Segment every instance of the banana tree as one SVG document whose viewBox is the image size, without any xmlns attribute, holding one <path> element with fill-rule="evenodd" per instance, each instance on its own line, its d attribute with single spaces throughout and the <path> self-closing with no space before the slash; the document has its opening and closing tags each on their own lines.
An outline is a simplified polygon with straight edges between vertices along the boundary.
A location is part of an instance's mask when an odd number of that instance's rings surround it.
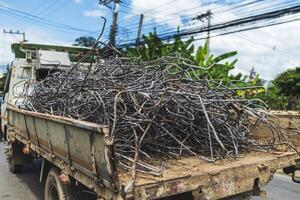
<svg viewBox="0 0 300 200">
<path fill-rule="evenodd" d="M 226 60 L 233 57 L 237 55 L 237 52 L 235 51 L 230 52 L 222 54 L 218 56 L 215 56 L 209 53 L 208 43 L 206 42 L 204 46 L 200 46 L 197 50 L 196 55 L 195 53 L 194 60 L 196 65 L 201 67 L 201 69 L 196 70 L 196 74 L 199 76 L 204 77 L 211 79 L 221 79 L 224 81 L 228 81 L 234 78 L 240 78 L 242 77 L 234 76 L 230 75 L 230 71 L 234 69 L 236 64 L 238 60 L 236 59 L 230 62 L 226 61 L 224 60 Z M 203 68 L 207 68 L 207 70 L 203 70 Z"/>
<path fill-rule="evenodd" d="M 156 32 L 155 30 L 152 34 L 150 32 L 148 36 L 143 35 L 142 38 L 143 44 L 139 44 L 135 47 L 127 47 L 125 50 L 125 55 L 129 57 L 141 57 L 141 59 L 146 60 L 153 60 L 170 54 L 176 52 L 181 54 L 190 59 L 192 59 L 192 55 L 194 51 L 193 38 L 190 38 L 190 39 L 186 41 L 182 41 L 179 37 L 175 37 L 175 38 L 172 42 L 168 41 L 164 43 L 159 37 Z"/>
</svg>

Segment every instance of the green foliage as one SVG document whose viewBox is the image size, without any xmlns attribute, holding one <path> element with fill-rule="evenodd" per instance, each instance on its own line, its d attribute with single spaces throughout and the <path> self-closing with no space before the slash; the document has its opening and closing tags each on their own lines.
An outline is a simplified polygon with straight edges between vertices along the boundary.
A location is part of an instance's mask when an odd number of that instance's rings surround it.
<svg viewBox="0 0 300 200">
<path fill-rule="evenodd" d="M 165 43 L 159 38 L 156 32 L 152 33 L 148 33 L 150 34 L 147 36 L 143 35 L 143 44 L 133 48 L 131 47 L 126 48 L 125 53 L 126 56 L 131 57 L 141 57 L 141 59 L 146 60 L 151 60 L 159 58 L 168 55 L 172 53 L 177 52 L 190 58 L 191 58 L 194 51 L 194 46 L 192 45 L 193 39 L 194 38 L 190 38 L 190 39 L 186 41 L 182 41 L 179 37 L 175 37 L 174 41 L 171 44 L 169 41 Z"/>
<path fill-rule="evenodd" d="M 294 69 L 290 69 L 283 73 L 278 76 L 277 77 L 273 82 L 273 83 L 278 89 L 280 94 L 282 94 L 288 96 L 300 96 L 300 67 L 298 67 Z"/>
<path fill-rule="evenodd" d="M 87 47 L 91 47 L 95 44 L 96 40 L 94 37 L 90 36 L 86 37 L 88 36 L 84 36 L 80 37 L 76 39 L 75 40 L 75 44 L 74 42 L 73 46 L 80 46 Z"/>
<path fill-rule="evenodd" d="M 208 43 L 206 42 L 204 46 L 203 47 L 199 47 L 194 58 L 195 62 L 196 65 L 201 67 L 202 68 L 209 68 L 209 70 L 198 69 L 196 73 L 198 75 L 202 77 L 206 77 L 210 79 L 223 79 L 221 80 L 226 81 L 233 80 L 231 79 L 238 80 L 235 78 L 241 78 L 241 75 L 237 76 L 233 76 L 229 74 L 230 71 L 235 68 L 235 64 L 237 63 L 237 59 L 234 60 L 230 62 L 223 62 L 227 59 L 234 57 L 238 53 L 235 51 L 225 53 L 215 57 L 215 56 L 209 53 Z"/>
<path fill-rule="evenodd" d="M 275 85 L 271 82 L 267 87 L 267 95 L 265 96 L 259 97 L 262 99 L 273 109 L 275 110 L 279 110 L 286 109 L 287 107 L 287 97 L 282 95 L 280 95 L 278 88 L 274 86 Z"/>
<path fill-rule="evenodd" d="M 250 83 L 246 81 L 247 77 L 241 74 L 233 75 L 229 72 L 234 69 L 238 59 L 233 59 L 233 57 L 237 55 L 236 51 L 226 53 L 216 56 L 211 54 L 209 49 L 207 41 L 204 46 L 200 46 L 195 53 L 193 44 L 194 39 L 192 38 L 186 41 L 182 41 L 180 37 L 176 37 L 172 43 L 169 41 L 165 43 L 161 40 L 155 32 L 150 34 L 147 36 L 143 35 L 143 44 L 139 45 L 134 48 L 126 48 L 124 53 L 129 57 L 140 57 L 144 60 L 151 60 L 163 57 L 172 53 L 178 53 L 188 59 L 190 64 L 194 65 L 193 72 L 191 70 L 189 73 L 189 77 L 196 79 L 197 78 L 205 78 L 217 80 L 222 80 L 222 84 L 228 84 L 235 85 L 241 87 L 247 87 L 247 91 L 245 90 L 241 91 L 237 91 L 237 93 L 243 96 L 251 95 L 263 92 L 266 90 L 256 89 L 254 93 L 249 86 L 258 85 L 262 85 L 259 81 L 259 77 L 257 77 L 257 80 L 250 82 Z M 227 61 L 231 59 L 233 61 Z"/>
<path fill-rule="evenodd" d="M 289 110 L 294 109 L 300 109 L 300 67 L 298 67 L 294 69 L 290 69 L 277 76 L 271 83 L 268 87 L 268 95 L 265 100 L 273 109 L 285 109 Z"/>
<path fill-rule="evenodd" d="M 195 72 L 199 77 L 206 77 L 212 79 L 221 79 L 225 81 L 234 80 L 239 80 L 243 77 L 241 74 L 234 76 L 229 74 L 230 70 L 234 69 L 237 59 L 230 62 L 224 62 L 228 59 L 234 57 L 237 53 L 236 51 L 230 52 L 217 56 L 215 56 L 209 53 L 209 49 L 207 41 L 203 47 L 200 46 L 197 50 L 195 56 L 193 41 L 194 41 L 193 37 L 186 41 L 182 41 L 180 37 L 175 37 L 171 44 L 170 40 L 165 43 L 159 38 L 156 32 L 150 34 L 147 36 L 143 35 L 143 44 L 133 48 L 131 47 L 125 49 L 125 55 L 129 57 L 140 57 L 144 60 L 151 60 L 159 58 L 170 54 L 175 52 L 180 54 L 192 61 L 194 65 L 199 66 L 199 69 L 196 69 Z M 205 70 L 202 68 L 209 68 L 209 70 Z"/>
</svg>

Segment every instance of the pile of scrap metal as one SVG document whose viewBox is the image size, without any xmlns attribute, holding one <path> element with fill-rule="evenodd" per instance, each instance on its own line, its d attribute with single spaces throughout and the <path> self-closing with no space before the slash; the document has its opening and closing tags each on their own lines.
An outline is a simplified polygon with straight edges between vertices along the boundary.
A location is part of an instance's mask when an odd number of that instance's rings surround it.
<svg viewBox="0 0 300 200">
<path fill-rule="evenodd" d="M 70 71 L 56 71 L 50 74 L 42 81 L 35 85 L 34 89 L 24 93 L 23 108 L 33 111 L 72 118 L 102 124 L 110 125 L 110 138 L 115 150 L 116 157 L 119 165 L 122 169 L 137 171 L 154 175 L 161 175 L 164 169 L 163 162 L 156 162 L 156 157 L 168 157 L 195 156 L 208 162 L 212 162 L 229 157 L 235 159 L 244 152 L 251 151 L 271 151 L 278 145 L 285 142 L 281 129 L 268 120 L 268 113 L 263 102 L 256 99 L 245 99 L 236 94 L 237 87 L 233 88 L 218 81 L 202 79 L 198 76 L 198 72 L 205 69 L 194 65 L 188 60 L 177 54 L 173 54 L 153 61 L 144 62 L 139 59 L 117 58 L 111 58 L 84 71 L 79 69 L 75 65 Z M 264 124 L 273 134 L 273 139 L 266 143 L 262 143 L 251 137 L 251 132 L 256 126 Z"/>
</svg>

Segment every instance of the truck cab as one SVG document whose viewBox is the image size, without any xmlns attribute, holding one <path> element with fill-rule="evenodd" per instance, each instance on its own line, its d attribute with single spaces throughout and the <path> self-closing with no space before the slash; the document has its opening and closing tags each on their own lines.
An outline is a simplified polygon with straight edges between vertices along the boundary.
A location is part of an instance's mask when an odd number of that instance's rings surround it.
<svg viewBox="0 0 300 200">
<path fill-rule="evenodd" d="M 19 42 L 21 43 L 13 43 L 11 46 L 12 53 L 14 54 L 14 60 L 10 63 L 3 93 L 3 101 L 1 105 L 1 132 L 3 133 L 4 139 L 6 139 L 7 125 L 7 111 L 6 109 L 8 105 L 19 106 L 22 101 L 22 95 L 24 95 L 25 90 L 31 90 L 33 85 L 45 78 L 47 74 L 59 69 L 71 69 L 73 65 L 91 50 L 91 48 L 70 46 L 61 46 L 27 43 Z M 83 60 L 78 67 L 85 67 L 89 64 L 91 60 L 96 61 L 95 57 L 88 57 Z"/>
</svg>

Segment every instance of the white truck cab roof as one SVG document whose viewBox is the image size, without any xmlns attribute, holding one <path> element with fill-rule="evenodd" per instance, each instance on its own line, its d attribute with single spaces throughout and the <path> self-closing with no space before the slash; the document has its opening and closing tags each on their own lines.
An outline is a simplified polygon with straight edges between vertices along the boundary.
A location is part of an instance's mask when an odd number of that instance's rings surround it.
<svg viewBox="0 0 300 200">
<path fill-rule="evenodd" d="M 99 57 L 96 51 L 90 48 L 73 46 L 65 46 L 21 42 L 11 44 L 11 49 L 14 55 L 14 59 L 9 66 L 9 69 L 4 89 L 4 101 L 1 106 L 1 113 L 4 117 L 6 114 L 6 108 L 7 104 L 18 106 L 22 103 L 25 90 L 28 91 L 32 90 L 35 84 L 45 78 L 49 73 L 59 69 L 69 69 L 81 59 L 81 63 L 77 66 L 83 69 L 87 69 L 91 62 L 94 63 L 99 62 Z M 95 56 L 88 56 L 84 57 L 87 53 L 92 51 L 95 51 Z M 2 126 L 6 124 L 2 124 Z"/>
</svg>

